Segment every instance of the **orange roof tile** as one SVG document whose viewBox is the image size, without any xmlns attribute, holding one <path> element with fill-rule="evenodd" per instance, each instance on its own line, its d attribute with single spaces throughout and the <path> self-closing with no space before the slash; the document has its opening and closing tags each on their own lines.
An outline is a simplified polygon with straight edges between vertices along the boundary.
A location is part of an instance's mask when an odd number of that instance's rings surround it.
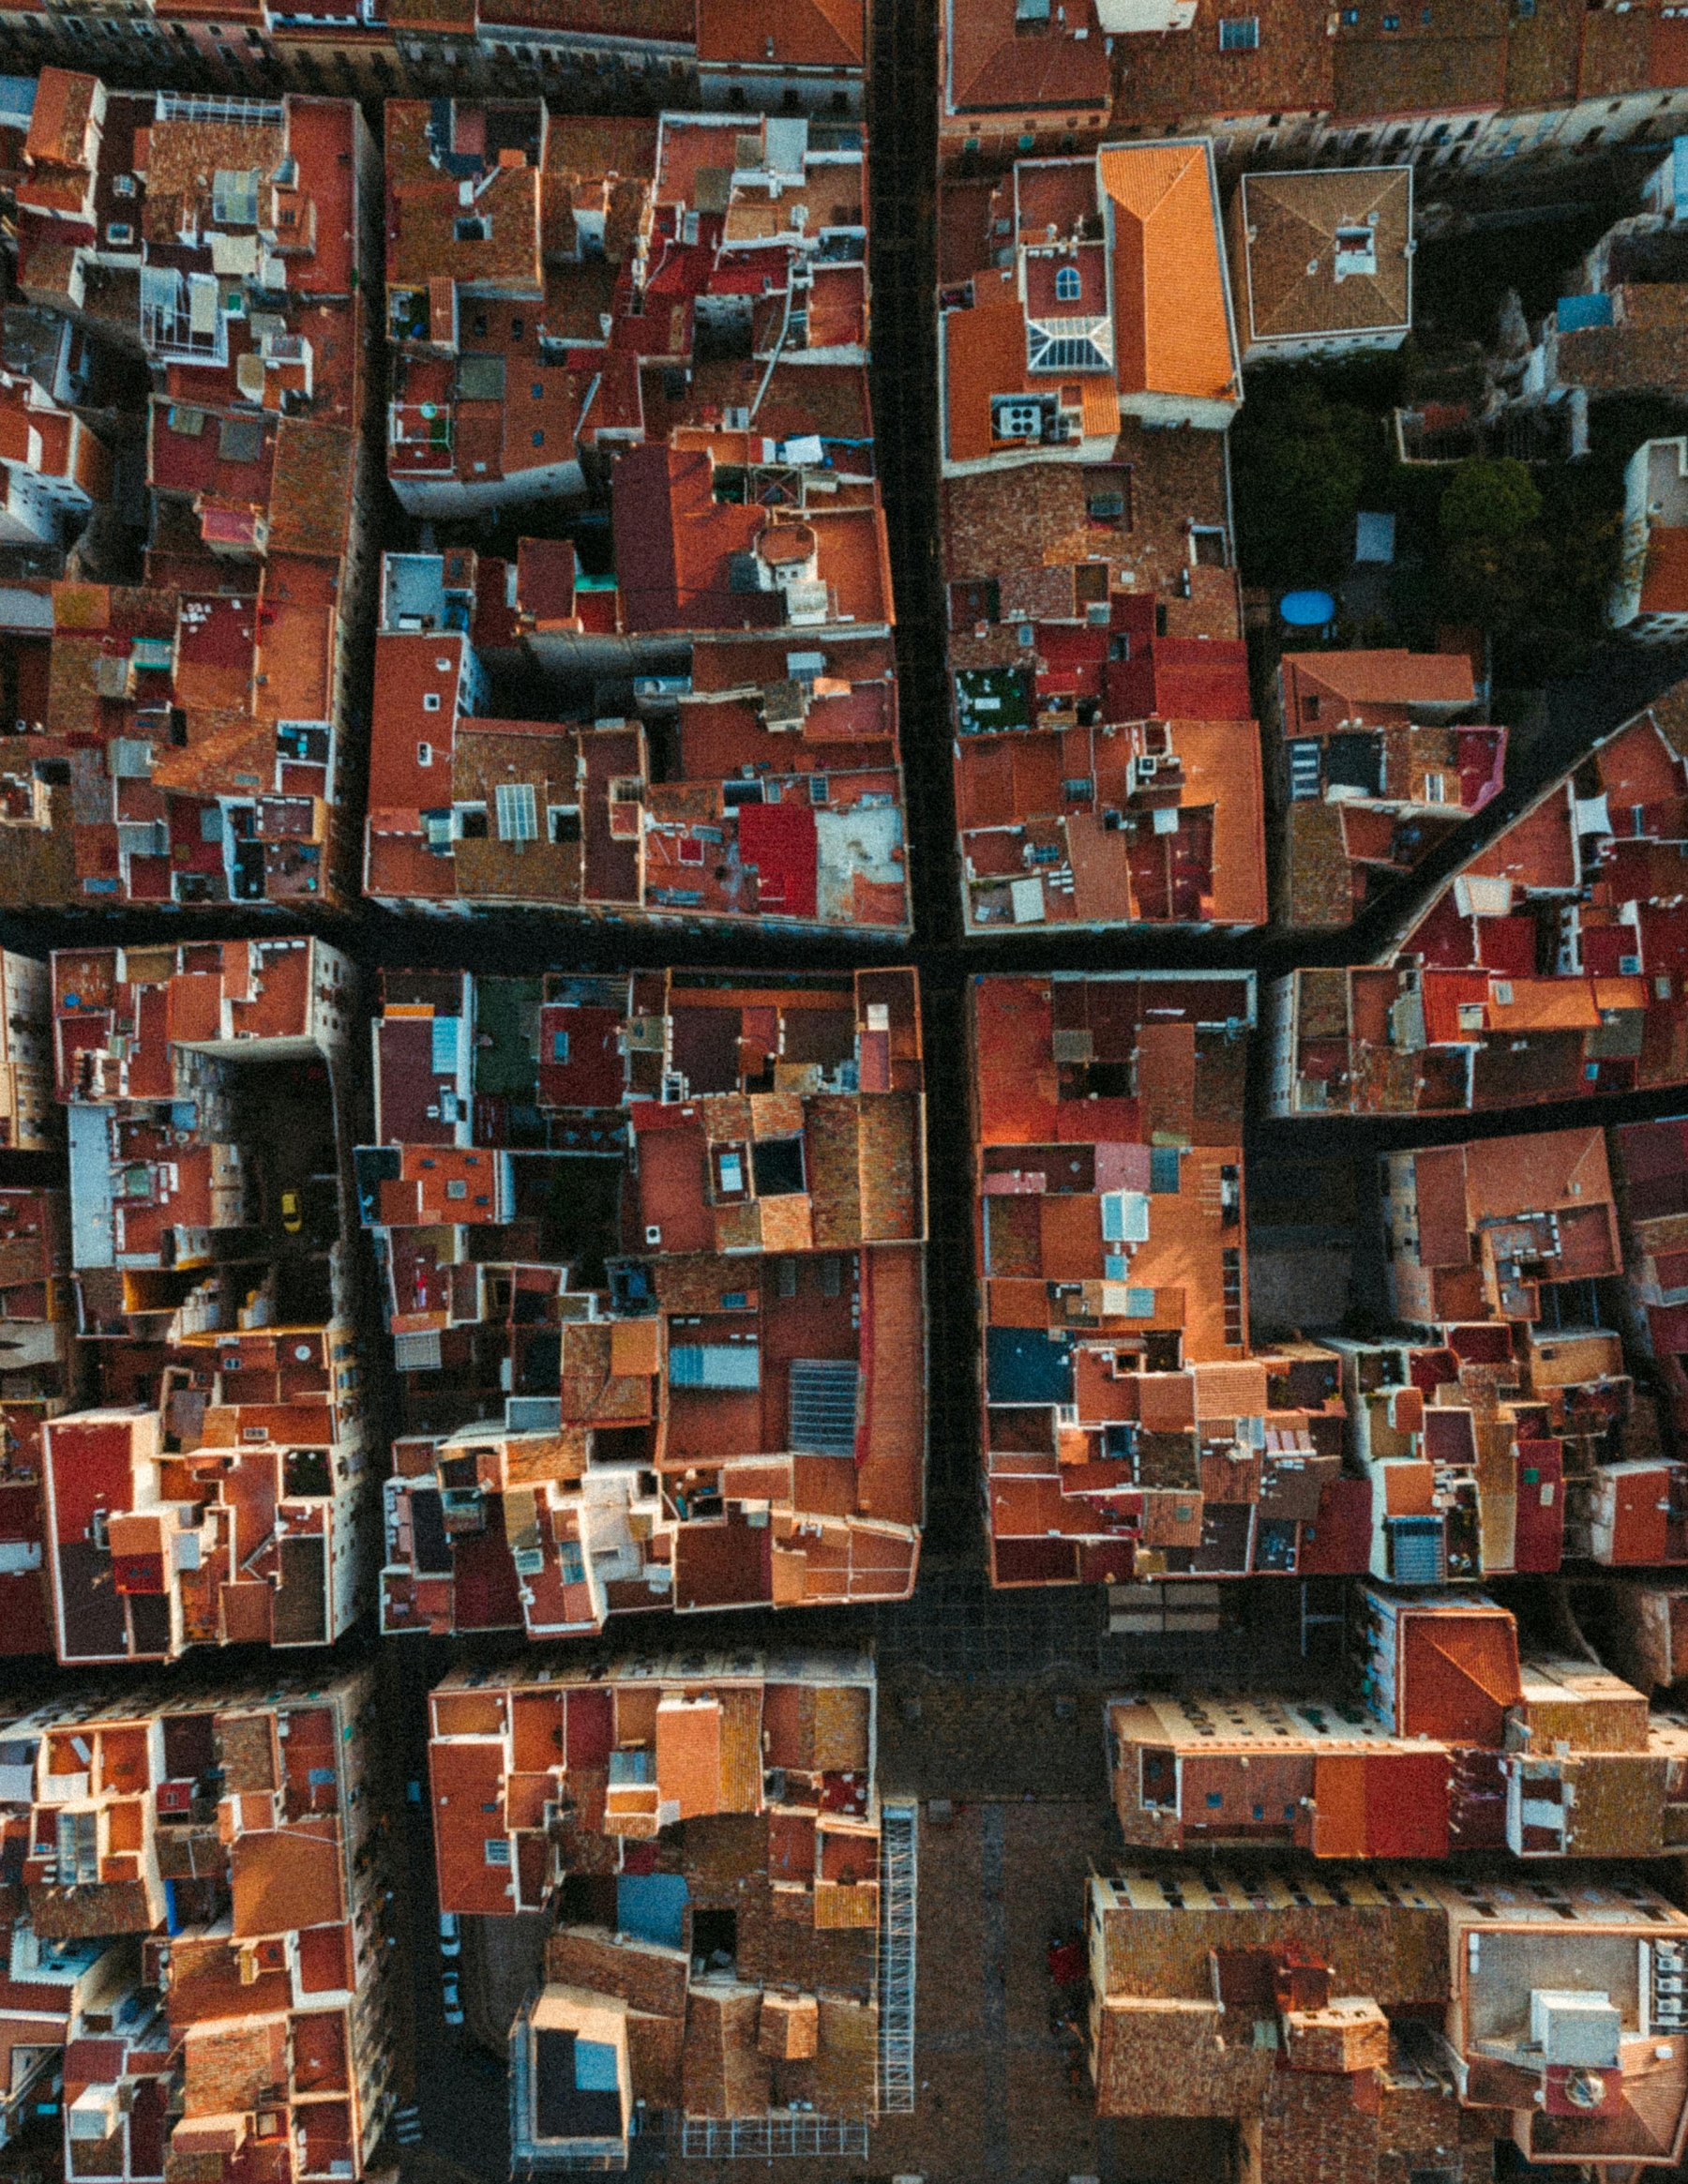
<svg viewBox="0 0 1688 2184">
<path fill-rule="evenodd" d="M 1123 390 L 1216 399 L 1241 399 L 1240 371 L 1231 324 L 1217 204 L 1208 146 L 1205 142 L 1106 145 L 1097 155 L 1098 178 L 1111 208 L 1118 379 Z"/>
</svg>

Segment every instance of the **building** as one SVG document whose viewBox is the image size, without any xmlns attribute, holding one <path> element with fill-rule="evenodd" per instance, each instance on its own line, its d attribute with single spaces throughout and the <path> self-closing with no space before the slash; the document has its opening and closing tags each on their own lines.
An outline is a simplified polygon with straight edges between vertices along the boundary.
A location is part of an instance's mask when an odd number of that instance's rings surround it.
<svg viewBox="0 0 1688 2184">
<path fill-rule="evenodd" d="M 796 108 L 821 116 L 860 115 L 862 105 L 867 30 L 865 0 L 796 0 L 796 5 L 744 7 L 735 0 L 697 0 L 694 19 L 699 95 L 704 107 L 755 113 Z"/>
<path fill-rule="evenodd" d="M 1598 742 L 1405 922 L 1377 962 L 1345 969 L 1299 969 L 1270 987 L 1271 1109 L 1278 1115 L 1476 1111 L 1680 1084 L 1688 1079 L 1688 1011 L 1682 997 L 1680 959 L 1688 915 L 1679 902 L 1688 692 L 1678 685 L 1629 723 Z"/>
<path fill-rule="evenodd" d="M 1498 793 L 1503 779 L 1507 731 L 1472 720 L 1479 699 L 1469 656 L 1455 652 L 1424 655 L 1391 650 L 1283 655 L 1279 664 L 1273 724 L 1283 731 L 1272 785 L 1286 833 L 1280 889 L 1285 922 L 1301 929 L 1345 926 Z"/>
<path fill-rule="evenodd" d="M 1049 0 L 944 0 L 941 27 L 939 135 L 940 170 L 994 168 L 1022 154 L 1073 153 L 1083 140 L 1096 142 L 1107 127 L 1112 96 L 1111 41 L 1105 34 L 1105 22 L 1120 13 L 1120 0 L 1073 0 L 1058 7 Z"/>
<path fill-rule="evenodd" d="M 1484 1599 L 1361 1590 L 1355 1648 L 1365 1694 L 1359 1705 L 1343 1694 L 1299 1699 L 1206 1693 L 1146 1694 L 1108 1702 L 1107 1712 L 1112 1798 L 1127 1848 L 1185 1855 L 1310 1853 L 1314 1859 L 1445 1858 L 1509 1848 L 1517 1858 L 1665 1857 L 1688 1817 L 1668 1786 L 1688 1746 L 1688 1722 L 1675 1713 L 1650 1714 L 1645 1695 L 1584 1656 L 1520 1656 L 1512 1616 Z"/>
<path fill-rule="evenodd" d="M 50 1039 L 50 982 L 44 962 L 0 948 L 0 1150 L 23 1152 L 46 1152 L 53 1148 L 56 1129 Z"/>
<path fill-rule="evenodd" d="M 365 1462 L 364 1403 L 350 1297 L 336 1078 L 351 1030 L 353 968 L 322 941 L 292 940 L 57 951 L 53 961 L 55 1070 L 70 1132 L 69 1255 L 79 1342 L 93 1404 L 46 1420 L 40 1431 L 49 1569 L 57 1654 L 63 1663 L 174 1659 L 190 1647 L 239 1642 L 306 1646 L 331 1643 L 356 1615 Z"/>
<path fill-rule="evenodd" d="M 1245 973 L 1143 973 L 974 978 L 969 988 L 977 1261 L 984 1344 L 984 1493 L 994 1584 L 1011 1586 L 1360 1569 L 1340 1510 L 1343 1425 L 1330 1355 L 1249 1352 L 1241 1112 L 1254 989 Z"/>
<path fill-rule="evenodd" d="M 912 971 L 761 977 L 704 971 L 516 979 L 389 972 L 373 1037 L 378 1145 L 356 1155 L 363 1220 L 375 1232 L 405 1422 L 388 1484 L 381 1619 L 387 1632 L 517 1629 L 537 1638 L 597 1631 L 611 1613 L 900 1599 L 912 1589 L 925 1504 L 924 1107 L 917 987 Z"/>
<path fill-rule="evenodd" d="M 1326 8 L 1317 0 L 1266 0 L 1243 13 L 1229 0 L 1198 0 L 1195 6 L 1130 0 L 1101 11 L 1114 32 L 1115 128 L 1212 136 L 1221 173 L 1410 163 L 1421 176 L 1420 197 L 1450 198 L 1460 186 L 1504 174 L 1519 189 L 1562 188 L 1564 175 L 1639 143 L 1668 144 L 1688 108 L 1688 73 L 1678 23 L 1662 8 L 1541 0 L 1525 11 L 1490 0 L 1423 17 L 1422 8 Z"/>
<path fill-rule="evenodd" d="M 1225 430 L 1242 399 L 1241 365 L 1227 278 L 1224 238 L 1210 149 L 1199 139 L 1103 146 L 1092 158 L 1020 158 L 988 194 L 985 250 L 952 301 L 948 281 L 940 318 L 940 389 L 943 474 L 963 475 L 1035 461 L 1107 463 L 1123 419 Z M 977 187 L 962 189 L 959 205 L 972 207 L 984 194 Z"/>
<path fill-rule="evenodd" d="M 881 2104 L 880 2050 L 899 2060 L 893 1996 L 912 1991 L 912 1885 L 882 1869 L 882 1833 L 912 1829 L 910 1808 L 882 1814 L 875 1776 L 875 1672 L 868 1657 L 721 1658 L 707 1654 L 579 1663 L 536 1659 L 505 1670 L 457 1671 L 431 1694 L 430 1761 L 441 1907 L 462 1917 L 550 1914 L 542 1981 L 510 2026 L 511 2137 L 517 2163 L 535 2173 L 581 2166 L 625 2168 L 630 2138 L 662 2120 L 729 2127 L 735 2152 L 752 2153 L 776 2116 L 794 2152 L 826 2148 L 821 2133 L 872 2121 Z"/>
<path fill-rule="evenodd" d="M 1688 626 L 1688 438 L 1644 441 L 1626 464 L 1622 565 L 1609 601 L 1608 618 L 1613 627 L 1639 642 L 1680 642 Z"/>
<path fill-rule="evenodd" d="M 1102 2116 L 1228 2117 L 1259 2184 L 1292 2184 L 1310 2176 L 1436 2173 L 1472 2184 L 1494 2170 L 1496 2142 L 1513 2145 L 1531 2162 L 1624 2160 L 1657 2165 L 1677 2161 L 1688 2118 L 1688 2067 L 1679 1991 L 1688 1917 L 1641 1877 L 1575 1863 L 1524 1884 L 1505 1866 L 1445 1876 L 1424 1867 L 1372 1863 L 1297 1874 L 1216 1862 L 1138 1867 L 1090 1881 L 1091 2057 Z"/>
<path fill-rule="evenodd" d="M 1688 1287 L 1681 1252 L 1688 1204 L 1688 1134 L 1681 1117 L 1618 1126 L 1610 1135 L 1629 1287 L 1630 1325 L 1639 1350 L 1650 1363 L 1652 1382 L 1667 1408 L 1669 1423 L 1680 1434 L 1688 1424 Z"/>
<path fill-rule="evenodd" d="M 339 903 L 355 891 L 341 813 L 351 685 L 358 670 L 369 569 L 365 541 L 375 476 L 364 431 L 364 319 L 380 197 L 373 143 L 353 101 L 292 95 L 279 101 L 108 90 L 98 77 L 47 68 L 36 86 L 14 183 L 17 294 L 32 314 L 26 345 L 59 392 L 50 399 L 33 378 L 14 387 L 18 429 L 43 459 L 16 506 L 61 528 L 94 495 L 101 468 L 82 440 L 77 392 L 103 384 L 126 401 L 112 429 L 128 443 L 143 437 L 149 516 L 143 583 L 108 583 L 68 574 L 0 620 L 9 731 L 0 739 L 1 888 L 30 904 Z"/>
<path fill-rule="evenodd" d="M 1228 219 L 1229 263 L 1243 364 L 1327 358 L 1397 348 L 1411 329 L 1412 215 L 1412 168 L 1409 165 L 1243 174 L 1232 196 Z"/>
<path fill-rule="evenodd" d="M 856 125 L 669 113 L 653 123 L 555 118 L 541 101 L 505 107 L 393 105 L 387 158 L 399 211 L 389 248 L 389 333 L 396 348 L 388 473 L 403 505 L 418 514 L 460 514 L 551 496 L 550 537 L 523 539 L 513 561 L 390 555 L 384 590 L 365 874 L 367 892 L 391 907 L 465 911 L 479 903 L 556 908 L 600 918 L 760 922 L 907 932 L 909 916 L 889 563 L 868 407 L 865 159 Z M 460 188 L 478 189 L 481 212 L 462 213 Z M 533 719 L 535 670 L 548 719 Z"/>
<path fill-rule="evenodd" d="M 75 1394 L 73 1298 L 69 1283 L 68 1205 L 63 1189 L 0 1188 L 0 1657 L 51 1652 L 53 1645 L 45 1542 L 42 1447 L 45 1423 L 68 1408 Z"/>
<path fill-rule="evenodd" d="M 63 549 L 85 522 L 96 505 L 109 499 L 112 482 L 111 451 L 75 411 L 59 407 L 32 379 L 0 369 L 0 471 L 4 471 L 4 498 L 0 505 L 0 546 Z"/>
<path fill-rule="evenodd" d="M 1245 928 L 1268 916 L 1260 766 L 1229 535 L 1223 430 L 1242 396 L 1216 196 L 1205 145 L 1107 146 L 1090 158 L 1020 158 L 1000 181 L 950 178 L 940 194 L 942 510 L 962 901 L 970 936 L 1032 923 L 1103 928 L 1138 922 Z"/>
<path fill-rule="evenodd" d="M 1688 1469 L 1662 1454 L 1655 1406 L 1636 1391 L 1624 1356 L 1618 1214 L 1602 1131 L 1573 1129 L 1390 1154 L 1384 1164 L 1385 1235 L 1394 1311 L 1402 1321 L 1424 1331 L 1453 1360 L 1413 1357 L 1411 1385 L 1372 1392 L 1354 1416 L 1374 1483 L 1374 1573 L 1406 1584 L 1554 1567 L 1561 1522 L 1564 1555 L 1611 1565 L 1671 1564 L 1688 1556 Z"/>
<path fill-rule="evenodd" d="M 0 2034 L 0 2145 L 45 2096 L 63 2117 L 65 2175 L 158 2178 L 183 2174 L 229 2179 L 282 2157 L 296 2176 L 363 2177 L 393 2102 L 393 1963 L 380 1921 L 386 1875 L 371 1782 L 374 1688 L 367 1671 L 321 1685 L 227 1691 L 138 1687 L 53 1701 L 0 1728 L 0 1800 L 13 1875 L 4 1909 L 11 1968 Z"/>
</svg>

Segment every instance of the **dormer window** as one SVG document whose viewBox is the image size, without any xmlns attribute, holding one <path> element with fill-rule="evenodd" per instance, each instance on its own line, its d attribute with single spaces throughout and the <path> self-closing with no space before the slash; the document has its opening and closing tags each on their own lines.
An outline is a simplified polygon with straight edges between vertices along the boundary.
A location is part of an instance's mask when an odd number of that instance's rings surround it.
<svg viewBox="0 0 1688 2184">
<path fill-rule="evenodd" d="M 1075 266 L 1063 265 L 1058 269 L 1055 278 L 1055 294 L 1058 300 L 1065 302 L 1077 302 L 1081 296 L 1081 279 L 1078 270 Z"/>
<path fill-rule="evenodd" d="M 460 242 L 486 242 L 490 237 L 490 219 L 479 215 L 458 218 L 454 223 L 454 238 Z"/>
</svg>

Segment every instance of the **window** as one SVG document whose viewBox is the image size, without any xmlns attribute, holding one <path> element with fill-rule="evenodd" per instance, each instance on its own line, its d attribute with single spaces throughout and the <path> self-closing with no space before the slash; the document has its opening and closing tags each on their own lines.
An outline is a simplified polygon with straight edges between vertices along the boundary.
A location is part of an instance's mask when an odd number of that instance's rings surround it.
<svg viewBox="0 0 1688 2184">
<path fill-rule="evenodd" d="M 113 177 L 113 189 L 114 196 L 132 197 L 136 192 L 136 181 L 134 175 L 124 173 Z"/>
<path fill-rule="evenodd" d="M 484 242 L 490 238 L 490 220 L 482 217 L 474 216 L 457 219 L 454 223 L 454 238 L 460 242 Z"/>
<path fill-rule="evenodd" d="M 1057 270 L 1055 280 L 1055 293 L 1059 301 L 1078 301 L 1081 292 L 1081 280 L 1078 268 L 1064 265 Z"/>
<path fill-rule="evenodd" d="M 532 444 L 536 448 L 543 448 L 545 442 L 545 433 L 543 429 L 535 429 L 532 434 Z"/>
<path fill-rule="evenodd" d="M 490 1867 L 507 1868 L 511 1865 L 510 1845 L 507 1838 L 484 1838 L 484 1856 L 486 1864 Z"/>
<path fill-rule="evenodd" d="M 1381 28 L 1386 32 L 1392 32 L 1398 31 L 1400 27 L 1400 19 L 1398 14 L 1385 14 L 1381 20 Z"/>
<path fill-rule="evenodd" d="M 525 322 L 521 316 L 518 315 L 511 318 L 509 331 L 511 340 L 520 340 L 523 339 L 525 331 Z"/>
<path fill-rule="evenodd" d="M 442 708 L 442 696 L 439 692 L 430 691 L 423 695 L 423 711 L 430 713 L 438 713 Z"/>
<path fill-rule="evenodd" d="M 113 221 L 107 224 L 106 236 L 108 244 L 121 246 L 128 245 L 133 239 L 133 229 L 131 223 Z"/>
<path fill-rule="evenodd" d="M 564 1030 L 552 1033 L 552 1049 L 551 1062 L 558 1064 L 566 1064 L 569 1060 L 569 1033 Z"/>
<path fill-rule="evenodd" d="M 495 797 L 499 839 L 506 841 L 526 841 L 538 838 L 535 791 L 532 784 L 522 783 L 496 785 Z"/>
<path fill-rule="evenodd" d="M 1219 22 L 1219 47 L 1222 52 L 1246 51 L 1258 49 L 1259 43 L 1258 18 L 1254 16 L 1229 18 L 1221 18 Z"/>
<path fill-rule="evenodd" d="M 428 741 L 420 741 L 417 746 L 417 763 L 419 767 L 431 767 L 433 761 L 433 746 Z"/>
<path fill-rule="evenodd" d="M 580 841 L 582 833 L 580 810 L 579 806 L 549 806 L 550 838 L 553 844 L 567 844 Z"/>
<path fill-rule="evenodd" d="M 1346 27 L 1356 27 L 1360 20 L 1360 11 L 1358 8 L 1345 8 L 1340 12 L 1341 24 Z"/>
</svg>

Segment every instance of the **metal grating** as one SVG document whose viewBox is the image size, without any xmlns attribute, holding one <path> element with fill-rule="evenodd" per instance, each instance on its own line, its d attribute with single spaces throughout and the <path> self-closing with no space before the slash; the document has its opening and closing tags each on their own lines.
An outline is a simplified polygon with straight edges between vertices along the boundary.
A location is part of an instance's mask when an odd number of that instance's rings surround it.
<svg viewBox="0 0 1688 2184">
<path fill-rule="evenodd" d="M 848 1360 L 797 1360 L 790 1365 L 790 1445 L 794 1452 L 853 1458 L 856 1447 L 859 1372 L 855 1363 Z"/>
<path fill-rule="evenodd" d="M 869 2146 L 866 2121 L 787 2113 L 724 2120 L 686 2117 L 681 2124 L 679 2152 L 684 2160 L 770 2159 L 781 2156 L 866 2156 Z"/>
<path fill-rule="evenodd" d="M 917 1805 L 911 1801 L 885 1802 L 882 1810 L 879 2061 L 879 2108 L 882 2114 L 912 2114 L 915 2106 L 914 2051 L 916 1962 Z"/>
</svg>

